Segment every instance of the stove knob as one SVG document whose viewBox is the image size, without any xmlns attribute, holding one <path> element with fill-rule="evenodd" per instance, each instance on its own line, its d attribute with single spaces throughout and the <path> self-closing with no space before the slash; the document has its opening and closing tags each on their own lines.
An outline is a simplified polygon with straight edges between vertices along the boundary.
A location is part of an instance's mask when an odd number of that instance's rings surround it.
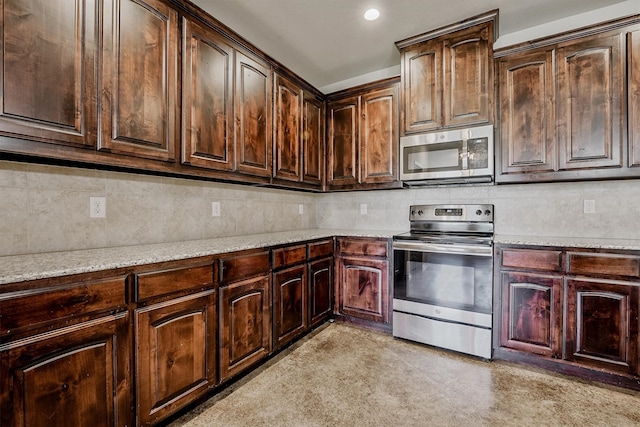
<svg viewBox="0 0 640 427">
<path fill-rule="evenodd" d="M 424 214 L 424 211 L 423 210 L 419 210 L 418 212 L 418 216 L 419 214 L 420 216 Z"/>
<path fill-rule="evenodd" d="M 488 209 L 484 211 L 485 215 L 488 216 L 491 214 L 491 211 Z"/>
<path fill-rule="evenodd" d="M 475 213 L 477 213 L 475 214 L 479 216 L 482 215 L 482 210 L 478 209 L 478 211 L 477 209 Z"/>
<path fill-rule="evenodd" d="M 415 210 L 411 210 L 411 215 L 415 216 L 417 212 Z"/>
</svg>

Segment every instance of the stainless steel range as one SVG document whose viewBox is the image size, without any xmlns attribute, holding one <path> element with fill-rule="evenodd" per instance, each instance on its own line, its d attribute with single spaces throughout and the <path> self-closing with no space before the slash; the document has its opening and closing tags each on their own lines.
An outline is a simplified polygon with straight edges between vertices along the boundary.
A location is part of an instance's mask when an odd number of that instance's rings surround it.
<svg viewBox="0 0 640 427">
<path fill-rule="evenodd" d="M 394 264 L 393 336 L 490 359 L 491 355 L 493 243 L 493 205 L 415 205 L 410 208 L 410 232 L 394 236 L 393 242 Z"/>
</svg>

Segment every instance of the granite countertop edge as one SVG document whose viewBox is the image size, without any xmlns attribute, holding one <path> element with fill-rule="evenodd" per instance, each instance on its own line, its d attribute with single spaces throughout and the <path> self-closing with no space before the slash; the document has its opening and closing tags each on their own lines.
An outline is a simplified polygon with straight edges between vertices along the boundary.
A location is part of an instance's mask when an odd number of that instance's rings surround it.
<svg viewBox="0 0 640 427">
<path fill-rule="evenodd" d="M 640 250 L 640 240 L 636 239 L 595 238 L 568 237 L 550 236 L 529 236 L 509 235 L 495 234 L 493 243 L 503 244 L 560 247 L 569 247 L 595 249 L 630 250 Z"/>
<path fill-rule="evenodd" d="M 15 255 L 0 257 L 0 285 L 42 279 L 130 267 L 169 261 L 193 258 L 282 245 L 336 236 L 358 237 L 389 238 L 400 231 L 378 230 L 306 229 L 308 230 L 289 231 L 208 239 L 105 248 Z"/>
</svg>

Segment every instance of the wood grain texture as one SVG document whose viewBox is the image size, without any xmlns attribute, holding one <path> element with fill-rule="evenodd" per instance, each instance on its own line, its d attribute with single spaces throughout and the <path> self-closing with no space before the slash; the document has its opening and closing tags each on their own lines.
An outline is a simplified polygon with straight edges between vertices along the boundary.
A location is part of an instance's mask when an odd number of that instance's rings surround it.
<svg viewBox="0 0 640 427">
<path fill-rule="evenodd" d="M 272 267 L 276 269 L 301 263 L 305 261 L 307 256 L 307 248 L 306 243 L 302 245 L 290 246 L 289 247 L 274 249 L 272 252 Z"/>
<path fill-rule="evenodd" d="M 530 249 L 505 249 L 501 251 L 501 268 L 512 268 L 528 270 L 562 271 L 562 251 L 558 250 Z"/>
<path fill-rule="evenodd" d="M 337 279 L 340 287 L 339 296 L 339 314 L 353 317 L 374 322 L 389 323 L 389 297 L 388 260 L 341 257 L 337 261 Z"/>
<path fill-rule="evenodd" d="M 219 170 L 234 170 L 233 113 L 233 80 L 234 50 L 218 33 L 183 16 L 182 28 L 182 161 L 190 165 Z"/>
<path fill-rule="evenodd" d="M 303 95 L 302 122 L 302 181 L 308 183 L 318 186 L 322 186 L 325 174 L 325 109 L 323 101 L 305 91 Z"/>
<path fill-rule="evenodd" d="M 267 273 L 270 268 L 270 262 L 269 251 L 258 251 L 260 252 L 239 253 L 224 257 L 219 260 L 220 265 L 221 283 L 227 283 Z"/>
<path fill-rule="evenodd" d="M 337 240 L 337 251 L 339 254 L 381 257 L 388 257 L 388 240 L 386 239 L 378 240 L 380 239 L 364 238 L 341 238 Z"/>
<path fill-rule="evenodd" d="M 327 180 L 329 185 L 354 185 L 359 183 L 359 164 L 360 124 L 359 120 L 360 98 L 356 96 L 329 103 L 328 108 L 328 161 L 328 173 Z"/>
<path fill-rule="evenodd" d="M 442 127 L 442 93 L 443 87 L 442 70 L 442 45 L 439 39 L 424 42 L 401 51 L 402 60 L 401 65 L 402 80 L 403 118 L 404 116 L 402 134 L 436 129 Z"/>
<path fill-rule="evenodd" d="M 303 264 L 280 271 L 273 274 L 273 306 L 272 310 L 273 328 L 273 346 L 275 350 L 292 341 L 306 330 L 308 325 L 308 295 L 307 272 L 306 265 Z"/>
<path fill-rule="evenodd" d="M 325 241 L 311 242 L 307 244 L 308 250 L 308 259 L 311 260 L 321 257 L 329 256 L 333 254 L 333 240 L 327 240 Z"/>
<path fill-rule="evenodd" d="M 614 276 L 623 276 L 636 278 L 640 277 L 640 257 L 632 255 L 610 254 L 599 254 L 567 252 L 567 273 L 577 275 L 583 274 L 609 277 Z"/>
<path fill-rule="evenodd" d="M 309 299 L 308 309 L 309 315 L 308 327 L 313 327 L 321 323 L 331 316 L 333 309 L 333 258 L 326 258 L 308 263 Z"/>
<path fill-rule="evenodd" d="M 640 29 L 627 33 L 628 65 L 629 74 L 628 77 L 628 112 L 629 140 L 629 166 L 640 166 Z"/>
<path fill-rule="evenodd" d="M 301 154 L 302 98 L 302 89 L 281 75 L 276 75 L 274 88 L 275 108 L 274 133 L 275 137 L 274 146 L 274 177 L 297 182 L 301 180 L 302 158 Z"/>
</svg>

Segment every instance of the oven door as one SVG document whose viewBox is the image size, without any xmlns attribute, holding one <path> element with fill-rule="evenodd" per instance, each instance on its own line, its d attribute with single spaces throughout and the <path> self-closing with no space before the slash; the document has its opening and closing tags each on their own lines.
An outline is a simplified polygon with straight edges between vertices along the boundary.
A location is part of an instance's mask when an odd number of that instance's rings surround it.
<svg viewBox="0 0 640 427">
<path fill-rule="evenodd" d="M 394 300 L 408 301 L 438 307 L 446 307 L 456 311 L 492 314 L 492 247 L 488 245 L 436 244 L 411 241 L 395 241 L 393 245 L 394 251 Z M 461 321 L 465 319 L 450 319 Z"/>
</svg>

